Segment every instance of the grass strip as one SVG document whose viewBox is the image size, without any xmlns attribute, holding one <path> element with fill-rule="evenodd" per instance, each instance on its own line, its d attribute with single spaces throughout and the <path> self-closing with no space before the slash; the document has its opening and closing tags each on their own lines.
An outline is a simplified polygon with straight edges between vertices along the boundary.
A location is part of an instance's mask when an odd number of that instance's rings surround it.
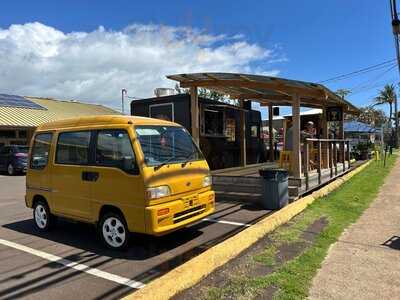
<svg viewBox="0 0 400 300">
<path fill-rule="evenodd" d="M 269 237 L 273 241 L 271 245 L 251 258 L 254 261 L 270 266 L 274 266 L 278 248 L 282 245 L 286 245 L 301 241 L 302 234 L 316 219 L 326 218 L 328 223 L 324 228 L 315 238 L 312 244 L 296 257 L 276 268 L 274 272 L 266 276 L 250 277 L 237 274 L 230 275 L 223 287 L 206 287 L 203 294 L 205 299 L 250 299 L 262 293 L 267 287 L 275 287 L 274 299 L 303 299 L 307 297 L 312 280 L 328 252 L 329 247 L 337 241 L 343 231 L 358 219 L 363 212 L 377 196 L 380 187 L 394 165 L 397 155 L 393 155 L 388 158 L 386 167 L 383 167 L 382 162 L 373 162 L 364 170 L 350 179 L 335 191 L 311 204 L 306 210 L 294 218 L 286 225 L 275 230 Z"/>
</svg>

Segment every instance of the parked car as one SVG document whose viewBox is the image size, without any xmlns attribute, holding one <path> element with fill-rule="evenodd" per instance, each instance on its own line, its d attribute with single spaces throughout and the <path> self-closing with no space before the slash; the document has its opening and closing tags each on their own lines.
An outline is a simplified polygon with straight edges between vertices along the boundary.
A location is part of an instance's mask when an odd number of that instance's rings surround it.
<svg viewBox="0 0 400 300">
<path fill-rule="evenodd" d="M 25 173 L 27 169 L 27 159 L 29 150 L 29 146 L 19 145 L 12 145 L 8 146 L 3 146 L 0 150 L 0 171 L 6 171 L 8 175 L 14 175 L 17 173 Z"/>
</svg>

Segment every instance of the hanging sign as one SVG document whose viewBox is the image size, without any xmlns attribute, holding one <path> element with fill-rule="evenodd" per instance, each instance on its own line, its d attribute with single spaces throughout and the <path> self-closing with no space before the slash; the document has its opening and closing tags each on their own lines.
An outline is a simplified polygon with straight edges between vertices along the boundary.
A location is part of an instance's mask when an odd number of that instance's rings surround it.
<svg viewBox="0 0 400 300">
<path fill-rule="evenodd" d="M 343 119 L 343 107 L 329 107 L 326 109 L 327 117 L 327 121 L 342 121 Z"/>
</svg>

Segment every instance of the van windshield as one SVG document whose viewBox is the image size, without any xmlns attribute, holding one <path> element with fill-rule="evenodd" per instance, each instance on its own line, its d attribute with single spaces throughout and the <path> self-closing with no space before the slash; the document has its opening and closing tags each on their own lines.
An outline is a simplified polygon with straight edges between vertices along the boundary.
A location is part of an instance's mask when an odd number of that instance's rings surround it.
<svg viewBox="0 0 400 300">
<path fill-rule="evenodd" d="M 203 157 L 187 131 L 183 127 L 144 125 L 135 127 L 136 134 L 141 146 L 146 165 L 151 166 L 156 166 L 161 164 L 180 163 L 203 159 Z"/>
</svg>

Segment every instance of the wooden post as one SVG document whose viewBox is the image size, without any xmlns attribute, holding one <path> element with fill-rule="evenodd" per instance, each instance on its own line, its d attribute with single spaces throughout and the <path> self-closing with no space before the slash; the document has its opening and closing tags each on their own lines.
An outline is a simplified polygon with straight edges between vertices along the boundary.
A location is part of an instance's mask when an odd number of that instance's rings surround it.
<svg viewBox="0 0 400 300">
<path fill-rule="evenodd" d="M 318 166 L 317 164 L 318 172 L 318 183 L 320 186 L 321 182 L 321 174 L 322 160 L 321 143 L 321 141 L 318 141 Z"/>
<path fill-rule="evenodd" d="M 273 137 L 273 106 L 271 105 L 268 106 L 269 124 L 269 158 L 272 163 L 274 160 L 274 156 Z"/>
<path fill-rule="evenodd" d="M 335 176 L 337 176 L 337 167 L 338 157 L 337 144 L 335 141 L 333 144 L 334 152 L 334 156 L 335 172 Z"/>
<path fill-rule="evenodd" d="M 241 166 L 246 166 L 247 161 L 246 152 L 246 132 L 245 115 L 245 111 L 241 109 L 240 114 L 239 128 L 240 130 L 240 158 Z M 243 109 L 243 100 L 240 101 L 240 105 Z"/>
<path fill-rule="evenodd" d="M 351 168 L 350 157 L 350 142 L 348 141 L 346 141 L 347 149 L 348 166 L 348 170 L 349 169 Z"/>
<path fill-rule="evenodd" d="M 344 110 L 342 106 L 341 117 L 341 119 L 339 123 L 339 139 L 344 140 L 345 136 L 344 135 Z M 345 157 L 344 155 L 345 151 L 344 142 L 339 144 L 340 150 L 340 157 L 343 163 L 343 170 L 344 172 Z"/>
<path fill-rule="evenodd" d="M 306 183 L 306 191 L 308 191 L 309 187 L 309 144 L 307 141 L 305 144 L 305 154 L 304 171 Z"/>
<path fill-rule="evenodd" d="M 200 130 L 199 123 L 199 110 L 198 95 L 198 91 L 197 87 L 191 87 L 190 90 L 191 106 L 190 104 L 191 110 L 191 134 L 196 144 L 199 146 L 200 133 L 199 130 Z"/>
<path fill-rule="evenodd" d="M 292 105 L 293 127 L 293 140 L 292 142 L 293 146 L 292 153 L 292 159 L 293 167 L 292 165 L 293 175 L 296 179 L 301 179 L 301 150 L 300 137 L 301 139 L 300 130 L 300 98 L 298 94 L 294 94 L 292 97 Z"/>
<path fill-rule="evenodd" d="M 326 107 L 324 104 L 323 108 L 322 117 L 321 122 L 322 120 L 322 138 L 324 139 L 328 139 L 328 127 L 327 120 Z M 322 148 L 323 168 L 329 168 L 329 143 L 324 143 Z"/>
<path fill-rule="evenodd" d="M 333 176 L 333 152 L 334 154 L 333 148 L 333 144 L 332 142 L 328 142 L 329 148 L 329 157 L 330 173 L 330 178 L 334 177 Z"/>
</svg>

